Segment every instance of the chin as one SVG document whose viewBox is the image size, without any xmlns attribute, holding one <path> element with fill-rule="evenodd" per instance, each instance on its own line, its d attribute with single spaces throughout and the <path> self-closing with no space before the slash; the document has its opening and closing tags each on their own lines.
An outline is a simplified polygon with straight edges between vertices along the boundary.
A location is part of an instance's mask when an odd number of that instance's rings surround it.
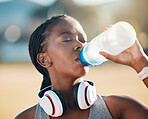
<svg viewBox="0 0 148 119">
<path fill-rule="evenodd" d="M 74 72 L 73 70 L 71 74 L 76 78 L 79 78 L 85 76 L 89 71 L 89 67 L 88 66 L 84 66 L 80 68 L 75 68 Z M 70 74 L 70 73 L 69 72 L 69 74 Z"/>
<path fill-rule="evenodd" d="M 83 69 L 82 71 L 81 69 L 80 76 L 81 77 L 82 77 L 86 75 L 89 71 L 89 67 L 87 66 L 86 65 Z"/>
</svg>

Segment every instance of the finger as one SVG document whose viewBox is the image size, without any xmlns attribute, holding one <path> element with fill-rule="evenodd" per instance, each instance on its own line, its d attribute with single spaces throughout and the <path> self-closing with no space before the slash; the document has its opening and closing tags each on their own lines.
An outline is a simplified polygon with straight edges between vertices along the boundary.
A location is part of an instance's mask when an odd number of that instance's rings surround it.
<svg viewBox="0 0 148 119">
<path fill-rule="evenodd" d="M 111 24 L 107 27 L 110 28 L 112 27 L 112 24 Z"/>
<path fill-rule="evenodd" d="M 105 31 L 109 28 L 105 27 L 104 30 Z"/>
<path fill-rule="evenodd" d="M 101 51 L 98 53 L 106 58 L 106 59 L 116 62 L 117 58 L 117 56 L 108 54 L 108 53 Z"/>
<path fill-rule="evenodd" d="M 110 26 L 104 28 L 104 32 L 105 31 L 112 27 L 112 25 L 108 25 Z"/>
</svg>

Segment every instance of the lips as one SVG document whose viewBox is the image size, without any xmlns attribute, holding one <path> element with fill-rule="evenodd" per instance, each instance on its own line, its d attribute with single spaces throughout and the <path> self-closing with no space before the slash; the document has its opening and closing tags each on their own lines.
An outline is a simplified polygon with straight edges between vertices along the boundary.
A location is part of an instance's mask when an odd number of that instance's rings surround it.
<svg viewBox="0 0 148 119">
<path fill-rule="evenodd" d="M 79 56 L 77 56 L 75 60 L 75 61 L 80 63 Z"/>
</svg>

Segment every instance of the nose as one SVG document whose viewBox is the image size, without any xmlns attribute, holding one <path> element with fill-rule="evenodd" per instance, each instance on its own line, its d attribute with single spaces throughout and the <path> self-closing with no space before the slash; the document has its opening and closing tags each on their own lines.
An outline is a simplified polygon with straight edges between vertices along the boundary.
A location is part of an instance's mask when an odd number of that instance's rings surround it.
<svg viewBox="0 0 148 119">
<path fill-rule="evenodd" d="M 78 42 L 74 48 L 74 50 L 75 52 L 80 51 L 81 51 L 82 47 L 83 49 L 83 44 L 81 42 L 77 41 Z"/>
</svg>

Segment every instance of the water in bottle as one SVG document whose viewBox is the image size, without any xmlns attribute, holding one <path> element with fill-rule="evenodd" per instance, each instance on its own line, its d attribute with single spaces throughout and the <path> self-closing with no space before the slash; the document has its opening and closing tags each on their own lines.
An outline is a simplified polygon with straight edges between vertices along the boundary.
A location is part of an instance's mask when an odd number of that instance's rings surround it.
<svg viewBox="0 0 148 119">
<path fill-rule="evenodd" d="M 101 55 L 100 56 L 99 52 L 102 51 L 106 52 L 112 55 L 116 55 L 120 53 L 126 49 L 132 46 L 134 43 L 136 39 L 136 33 L 134 29 L 129 23 L 122 21 L 115 24 L 110 28 L 99 35 L 93 39 L 87 44 L 84 46 L 80 53 L 80 60 L 83 65 L 88 66 L 94 66 L 99 65 L 106 61 L 107 61 L 107 59 Z"/>
</svg>

